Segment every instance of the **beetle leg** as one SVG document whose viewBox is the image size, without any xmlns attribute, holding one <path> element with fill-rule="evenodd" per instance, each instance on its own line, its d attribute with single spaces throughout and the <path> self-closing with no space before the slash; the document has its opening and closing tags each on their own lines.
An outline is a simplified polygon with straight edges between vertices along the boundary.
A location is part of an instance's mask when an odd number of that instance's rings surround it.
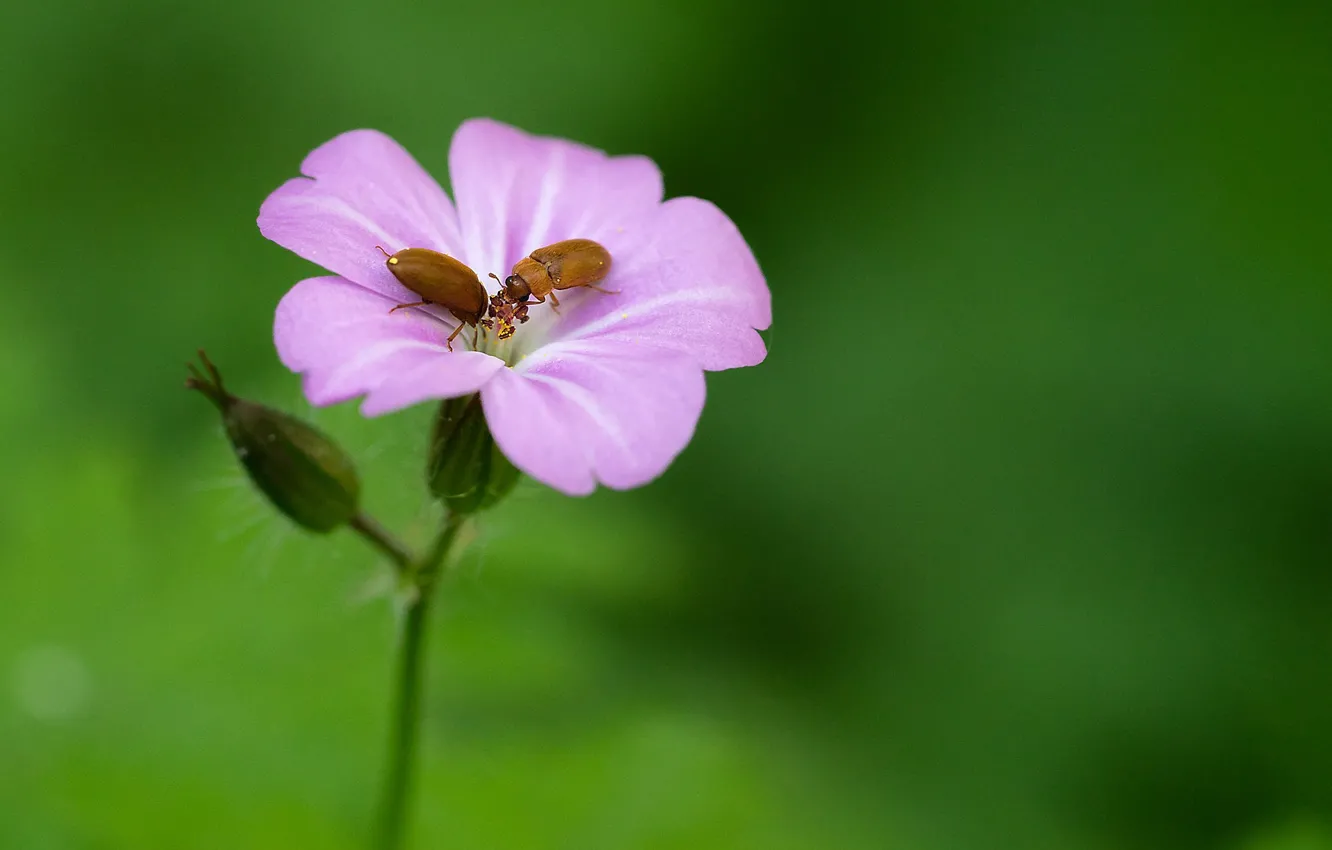
<svg viewBox="0 0 1332 850">
<path fill-rule="evenodd" d="M 391 309 L 388 313 L 392 313 L 400 309 L 429 305 L 431 302 L 427 300 L 417 302 L 405 304 L 400 304 Z"/>
<path fill-rule="evenodd" d="M 585 287 L 605 294 L 620 294 L 620 291 L 616 291 L 608 290 L 602 288 L 594 284 L 585 284 Z"/>
<path fill-rule="evenodd" d="M 446 341 L 446 345 L 450 353 L 453 349 L 451 343 L 461 332 L 464 326 L 463 322 L 460 322 L 455 328 Z"/>
<path fill-rule="evenodd" d="M 552 308 L 552 311 L 559 315 L 559 302 L 553 291 L 547 294 L 547 298 L 549 301 Z"/>
</svg>

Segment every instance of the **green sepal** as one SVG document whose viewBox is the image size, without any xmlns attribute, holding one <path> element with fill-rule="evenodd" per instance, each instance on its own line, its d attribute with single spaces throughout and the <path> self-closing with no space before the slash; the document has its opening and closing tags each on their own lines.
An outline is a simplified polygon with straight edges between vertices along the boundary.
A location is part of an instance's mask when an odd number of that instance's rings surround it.
<svg viewBox="0 0 1332 850">
<path fill-rule="evenodd" d="M 221 375 L 201 351 L 201 359 L 208 372 L 207 377 L 191 364 L 194 377 L 187 381 L 187 387 L 200 391 L 212 401 L 221 413 L 228 438 L 253 483 L 279 511 L 304 528 L 321 533 L 332 531 L 349 521 L 359 510 L 360 481 L 352 460 L 332 439 L 308 424 L 286 413 L 233 396 L 223 388 Z"/>
<path fill-rule="evenodd" d="M 430 441 L 427 464 L 427 480 L 431 493 L 456 514 L 471 514 L 492 507 L 511 491 L 521 474 L 498 448 L 487 426 L 479 397 L 475 394 L 443 401 L 436 415 Z"/>
</svg>

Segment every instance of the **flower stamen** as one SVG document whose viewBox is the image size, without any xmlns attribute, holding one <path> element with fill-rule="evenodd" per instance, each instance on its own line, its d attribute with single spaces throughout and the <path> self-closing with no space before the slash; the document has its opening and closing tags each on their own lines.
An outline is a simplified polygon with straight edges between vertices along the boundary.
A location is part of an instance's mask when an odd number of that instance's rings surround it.
<svg viewBox="0 0 1332 850">
<path fill-rule="evenodd" d="M 497 326 L 497 338 L 502 341 L 511 338 L 516 330 L 515 325 L 529 321 L 528 306 L 525 302 L 516 302 L 508 299 L 503 288 L 491 296 L 487 313 Z"/>
</svg>

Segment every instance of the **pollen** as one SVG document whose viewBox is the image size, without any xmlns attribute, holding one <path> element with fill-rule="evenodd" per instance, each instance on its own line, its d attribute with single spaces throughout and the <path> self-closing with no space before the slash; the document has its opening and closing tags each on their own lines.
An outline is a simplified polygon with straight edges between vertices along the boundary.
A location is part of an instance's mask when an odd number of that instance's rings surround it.
<svg viewBox="0 0 1332 850">
<path fill-rule="evenodd" d="M 388 260 L 388 264 L 393 265 L 397 265 L 400 261 L 395 257 L 390 257 Z"/>
</svg>

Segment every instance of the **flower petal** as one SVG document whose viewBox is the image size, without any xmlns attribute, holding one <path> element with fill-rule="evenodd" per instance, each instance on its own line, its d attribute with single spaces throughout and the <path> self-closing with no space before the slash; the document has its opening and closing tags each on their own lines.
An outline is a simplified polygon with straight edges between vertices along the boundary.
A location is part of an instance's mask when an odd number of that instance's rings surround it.
<svg viewBox="0 0 1332 850">
<path fill-rule="evenodd" d="M 578 346 L 592 340 L 607 340 L 661 347 L 690 357 L 703 369 L 713 371 L 756 365 L 766 358 L 766 347 L 762 337 L 746 323 L 726 314 L 722 309 L 709 309 L 681 298 L 674 300 L 668 296 L 661 296 L 636 304 L 623 305 L 620 311 L 587 322 L 582 309 L 573 314 L 573 321 L 584 320 L 584 325 L 537 349 L 539 353 L 557 353 L 569 346 Z"/>
<path fill-rule="evenodd" d="M 475 392 L 505 366 L 502 361 L 489 355 L 461 350 L 450 352 L 444 342 L 451 328 L 426 314 L 415 310 L 389 314 L 393 302 L 343 278 L 323 277 L 304 280 L 287 293 L 278 306 L 274 334 L 281 362 L 293 371 L 303 373 L 305 394 L 314 405 L 325 406 L 365 394 L 362 412 L 371 417 L 434 398 L 447 398 Z"/>
<path fill-rule="evenodd" d="M 439 184 L 393 139 L 375 130 L 355 130 L 338 136 L 313 151 L 300 166 L 305 177 L 289 180 L 270 195 L 262 205 L 257 222 L 263 235 L 306 259 L 359 284 L 402 302 L 415 299 L 388 271 L 376 244 L 393 253 L 407 247 L 426 247 L 456 256 L 462 247 L 456 213 Z"/>
<path fill-rule="evenodd" d="M 483 277 L 492 271 L 504 278 L 516 261 L 545 245 L 570 238 L 588 238 L 603 242 L 613 228 L 651 213 L 661 200 L 663 191 L 660 172 L 650 159 L 640 156 L 611 157 L 601 151 L 565 140 L 531 135 L 488 118 L 465 121 L 453 137 L 449 158 L 450 176 L 458 207 L 466 259 Z"/>
<path fill-rule="evenodd" d="M 500 448 L 517 467 L 538 480 L 573 496 L 591 493 L 598 481 L 620 490 L 644 484 L 660 475 L 691 439 L 703 406 L 705 391 L 702 369 L 690 358 L 655 347 L 610 340 L 588 340 L 576 345 L 571 343 L 553 357 L 539 350 L 513 370 L 503 370 L 482 388 L 482 402 L 489 427 Z"/>
<path fill-rule="evenodd" d="M 644 219 L 609 240 L 615 265 L 603 285 L 619 294 L 581 293 L 573 311 L 552 329 L 552 340 L 615 339 L 658 345 L 690 355 L 709 371 L 758 364 L 767 352 L 755 329 L 767 328 L 771 322 L 771 296 L 760 268 L 737 228 L 713 203 L 689 197 L 667 200 L 652 217 Z"/>
</svg>

